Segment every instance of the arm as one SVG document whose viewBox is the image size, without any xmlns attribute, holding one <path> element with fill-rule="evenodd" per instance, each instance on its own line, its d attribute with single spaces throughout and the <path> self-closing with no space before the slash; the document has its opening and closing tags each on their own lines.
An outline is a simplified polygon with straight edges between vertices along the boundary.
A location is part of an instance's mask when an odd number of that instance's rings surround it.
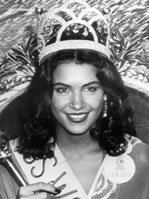
<svg viewBox="0 0 149 199">
<path fill-rule="evenodd" d="M 136 167 L 136 173 L 133 179 L 132 180 L 132 184 L 131 182 L 129 188 L 130 193 L 132 188 L 134 196 L 140 199 L 148 199 L 149 197 L 149 145 L 148 145 L 144 143 L 139 143 L 134 147 L 132 153 L 131 151 L 131 155 L 134 161 L 135 161 Z"/>
<path fill-rule="evenodd" d="M 15 181 L 5 168 L 1 165 L 0 166 L 0 199 L 16 199 L 16 196 L 19 189 L 19 187 Z"/>
</svg>

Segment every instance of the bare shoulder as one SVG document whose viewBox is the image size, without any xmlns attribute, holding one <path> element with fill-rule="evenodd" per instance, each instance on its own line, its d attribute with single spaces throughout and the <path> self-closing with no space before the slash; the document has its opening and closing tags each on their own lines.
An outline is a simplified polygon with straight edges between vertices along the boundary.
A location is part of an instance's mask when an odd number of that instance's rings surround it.
<svg viewBox="0 0 149 199">
<path fill-rule="evenodd" d="M 7 173 L 7 171 L 5 167 L 1 164 L 0 165 L 0 174 L 3 173 Z"/>
<path fill-rule="evenodd" d="M 0 165 L 0 178 L 4 178 L 2 177 L 6 178 L 10 178 L 11 175 L 9 173 L 5 167 L 1 164 Z"/>
<path fill-rule="evenodd" d="M 5 182 L 3 181 L 8 182 L 13 182 L 14 184 L 14 180 L 11 174 L 7 169 L 8 168 L 5 168 L 1 163 L 0 165 L 0 183 L 1 181 Z"/>
<path fill-rule="evenodd" d="M 131 155 L 134 159 L 138 167 L 140 167 L 141 164 L 141 168 L 144 169 L 146 168 L 147 170 L 149 167 L 149 145 L 143 142 L 140 142 L 134 146 L 132 151 L 131 154 Z"/>
</svg>

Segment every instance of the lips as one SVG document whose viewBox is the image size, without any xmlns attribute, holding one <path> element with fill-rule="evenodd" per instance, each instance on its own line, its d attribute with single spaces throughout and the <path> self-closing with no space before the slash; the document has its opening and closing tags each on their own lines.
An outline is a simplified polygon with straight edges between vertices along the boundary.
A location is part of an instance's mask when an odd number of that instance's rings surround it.
<svg viewBox="0 0 149 199">
<path fill-rule="evenodd" d="M 67 114 L 67 117 L 70 121 L 78 123 L 85 121 L 87 118 L 89 113 L 74 113 L 70 114 Z"/>
</svg>

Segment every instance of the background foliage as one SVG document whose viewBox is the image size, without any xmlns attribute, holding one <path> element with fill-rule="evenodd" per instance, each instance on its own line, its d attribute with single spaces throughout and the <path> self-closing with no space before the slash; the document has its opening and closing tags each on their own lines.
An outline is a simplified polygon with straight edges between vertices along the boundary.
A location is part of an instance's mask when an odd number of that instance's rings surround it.
<svg viewBox="0 0 149 199">
<path fill-rule="evenodd" d="M 141 90 L 142 85 L 148 93 L 149 79 L 149 4 L 149 0 L 88 0 L 89 3 L 102 11 L 109 20 L 111 31 L 111 50 L 113 53 L 113 59 L 124 80 L 130 80 L 128 84 L 133 87 L 137 87 Z M 45 11 L 52 7 L 56 7 L 64 2 L 64 0 L 25 0 L 1 0 L 0 3 L 0 94 L 2 95 L 9 91 L 11 91 L 19 85 L 23 84 L 30 81 L 36 69 L 36 65 L 33 65 L 31 60 L 30 53 L 33 49 L 32 47 L 35 41 L 32 39 L 33 31 L 31 27 L 36 25 L 37 19 L 35 11 L 37 7 L 42 7 Z M 1 102 L 6 98 L 0 98 Z M 133 81 L 133 84 L 129 83 Z"/>
</svg>

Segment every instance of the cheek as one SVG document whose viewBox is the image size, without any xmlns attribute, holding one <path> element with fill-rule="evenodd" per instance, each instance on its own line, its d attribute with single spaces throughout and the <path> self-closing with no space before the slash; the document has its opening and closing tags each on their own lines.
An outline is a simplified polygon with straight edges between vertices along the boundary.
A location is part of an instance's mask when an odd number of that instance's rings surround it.
<svg viewBox="0 0 149 199">
<path fill-rule="evenodd" d="M 58 95 L 53 94 L 53 96 L 51 100 L 51 106 L 53 110 L 58 111 L 64 108 L 68 102 L 68 98 L 64 97 L 56 96 Z"/>
<path fill-rule="evenodd" d="M 88 97 L 86 101 L 88 105 L 90 105 L 93 109 L 97 109 L 97 110 L 102 108 L 103 104 L 103 94 L 98 94 L 100 95 L 96 95 L 88 96 Z"/>
</svg>

